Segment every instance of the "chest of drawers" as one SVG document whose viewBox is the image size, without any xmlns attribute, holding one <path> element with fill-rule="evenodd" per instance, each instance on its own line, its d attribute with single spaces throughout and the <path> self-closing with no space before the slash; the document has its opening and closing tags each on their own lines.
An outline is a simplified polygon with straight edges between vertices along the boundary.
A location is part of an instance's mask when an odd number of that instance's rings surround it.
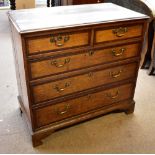
<svg viewBox="0 0 155 155">
<path fill-rule="evenodd" d="M 129 113 L 133 113 L 135 103 L 133 99 L 139 65 L 141 51 L 142 51 L 144 37 L 147 30 L 147 23 L 148 17 L 144 15 L 126 9 L 110 3 L 104 4 L 95 4 L 79 6 L 69 6 L 54 8 L 22 10 L 9 12 L 9 16 L 12 33 L 12 37 L 17 78 L 19 93 L 18 97 L 21 109 L 31 131 L 33 145 L 37 146 L 41 144 L 41 140 L 57 130 L 110 112 L 120 110 Z"/>
</svg>

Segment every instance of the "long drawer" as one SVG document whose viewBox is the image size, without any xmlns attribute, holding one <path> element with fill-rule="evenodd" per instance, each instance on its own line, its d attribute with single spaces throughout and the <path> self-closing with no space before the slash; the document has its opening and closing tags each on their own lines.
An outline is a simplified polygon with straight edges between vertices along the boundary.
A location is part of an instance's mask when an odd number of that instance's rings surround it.
<svg viewBox="0 0 155 155">
<path fill-rule="evenodd" d="M 33 79 L 40 78 L 45 76 L 49 76 L 51 75 L 69 71 L 76 69 L 78 69 L 104 63 L 120 60 L 133 57 L 138 56 L 140 48 L 139 49 L 140 45 L 139 43 L 133 43 L 133 44 L 117 46 L 118 47 L 103 49 L 93 50 L 89 50 L 83 53 L 77 54 L 71 54 L 67 56 L 62 56 L 55 58 L 49 58 L 45 60 L 37 61 L 30 62 L 31 78 Z"/>
<path fill-rule="evenodd" d="M 139 24 L 140 25 L 132 25 L 128 26 L 124 25 L 120 26 L 116 26 L 112 28 L 100 28 L 95 30 L 95 43 L 100 43 L 105 42 L 118 40 L 122 39 L 126 39 L 135 37 L 139 37 L 143 35 L 142 34 L 143 26 Z"/>
<path fill-rule="evenodd" d="M 89 94 L 86 96 L 85 96 L 71 100 L 65 102 L 59 103 L 55 105 L 48 106 L 34 110 L 34 114 L 36 121 L 36 126 L 39 127 L 49 124 L 53 122 L 59 121 L 63 119 L 90 111 L 107 105 L 131 98 L 133 94 L 134 84 L 131 83 L 116 87 L 106 90 L 91 94 Z"/>
<path fill-rule="evenodd" d="M 75 76 L 61 80 L 46 83 L 33 86 L 32 89 L 34 102 L 35 104 L 41 102 L 46 101 L 51 99 L 69 94 L 80 91 L 88 89 L 102 85 L 107 84 L 114 82 L 118 82 L 118 81 L 127 79 L 136 76 L 137 67 L 137 63 L 130 63 L 132 64 L 128 64 L 115 67 L 102 70 L 92 70 L 92 71 L 81 75 Z"/>
<path fill-rule="evenodd" d="M 52 33 L 48 35 L 36 37 L 34 37 L 27 39 L 27 42 L 28 54 L 36 54 L 40 52 L 55 50 L 59 50 L 68 48 L 72 48 L 85 46 L 89 45 L 90 41 L 90 30 L 86 30 L 84 31 L 68 32 L 56 33 Z"/>
</svg>

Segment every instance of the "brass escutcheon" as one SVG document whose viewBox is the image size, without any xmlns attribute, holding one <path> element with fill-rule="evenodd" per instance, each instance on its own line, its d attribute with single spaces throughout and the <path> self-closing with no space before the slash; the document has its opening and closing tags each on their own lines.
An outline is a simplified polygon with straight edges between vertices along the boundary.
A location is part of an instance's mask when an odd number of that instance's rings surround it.
<svg viewBox="0 0 155 155">
<path fill-rule="evenodd" d="M 92 98 L 91 94 L 88 94 L 87 97 L 88 101 L 89 100 Z"/>
<path fill-rule="evenodd" d="M 88 54 L 89 52 L 89 56 L 93 56 L 95 52 L 93 50 L 89 50 Z"/>
<path fill-rule="evenodd" d="M 88 77 L 92 77 L 93 76 L 93 72 L 89 72 L 88 75 Z"/>
</svg>

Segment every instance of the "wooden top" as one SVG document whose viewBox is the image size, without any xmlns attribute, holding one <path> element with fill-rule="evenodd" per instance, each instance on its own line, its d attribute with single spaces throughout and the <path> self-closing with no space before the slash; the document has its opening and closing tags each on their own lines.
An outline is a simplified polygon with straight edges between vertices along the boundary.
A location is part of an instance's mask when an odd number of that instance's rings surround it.
<svg viewBox="0 0 155 155">
<path fill-rule="evenodd" d="M 94 24 L 110 22 L 123 21 L 132 19 L 138 19 L 149 18 L 148 16 L 138 13 L 111 3 L 101 3 L 99 4 L 75 5 L 67 6 L 63 6 L 48 8 L 41 8 L 29 9 L 21 10 L 9 11 L 8 13 L 9 17 L 20 33 L 26 33 L 30 32 L 46 30 L 62 28 L 67 27 L 71 27 Z"/>
</svg>

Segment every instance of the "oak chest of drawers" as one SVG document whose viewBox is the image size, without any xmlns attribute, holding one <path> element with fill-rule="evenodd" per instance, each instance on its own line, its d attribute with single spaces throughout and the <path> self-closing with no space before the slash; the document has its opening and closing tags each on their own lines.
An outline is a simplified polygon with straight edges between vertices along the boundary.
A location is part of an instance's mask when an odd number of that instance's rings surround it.
<svg viewBox="0 0 155 155">
<path fill-rule="evenodd" d="M 133 113 L 135 104 L 133 100 L 140 59 L 145 33 L 147 30 L 147 23 L 148 17 L 142 14 L 137 13 L 110 3 L 103 4 L 95 4 L 76 6 L 65 6 L 56 8 L 48 8 L 13 11 L 9 12 L 9 16 L 12 33 L 12 37 L 19 93 L 19 101 L 21 110 L 26 119 L 31 132 L 33 145 L 36 146 L 42 144 L 41 140 L 53 132 L 61 128 L 68 126 L 111 112 L 119 110 L 129 113 Z"/>
</svg>

